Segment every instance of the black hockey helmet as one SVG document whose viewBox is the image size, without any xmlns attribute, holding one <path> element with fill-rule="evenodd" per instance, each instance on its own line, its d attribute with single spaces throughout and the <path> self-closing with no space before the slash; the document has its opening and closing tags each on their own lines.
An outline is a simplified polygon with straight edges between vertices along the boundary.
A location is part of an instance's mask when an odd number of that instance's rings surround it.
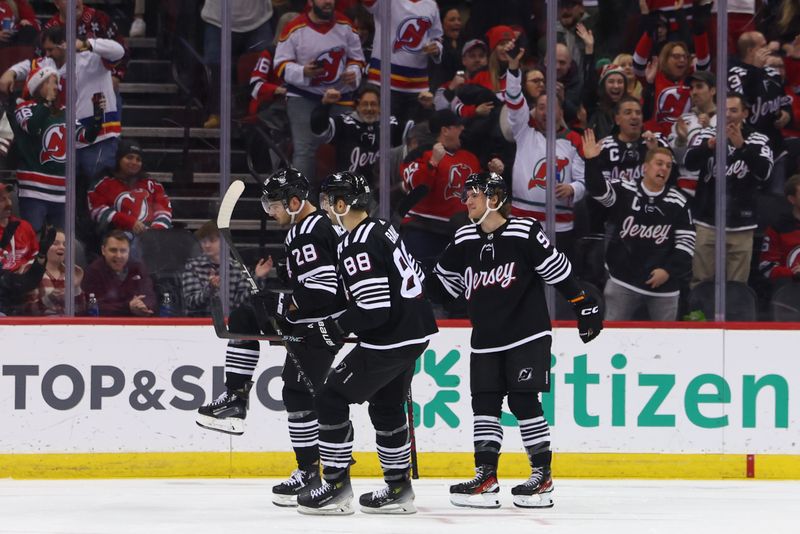
<svg viewBox="0 0 800 534">
<path fill-rule="evenodd" d="M 371 189 L 365 177 L 360 174 L 348 171 L 344 171 L 330 174 L 322 181 L 320 189 L 321 196 L 325 196 L 330 204 L 333 205 L 337 199 L 343 199 L 347 205 L 353 208 L 361 210 L 367 210 L 371 199 Z"/>
<path fill-rule="evenodd" d="M 262 190 L 263 194 L 261 199 L 263 208 L 268 211 L 268 203 L 282 201 L 285 206 L 292 197 L 297 197 L 302 201 L 308 198 L 310 187 L 308 180 L 300 171 L 292 167 L 288 167 L 277 171 L 268 176 L 263 184 Z"/>
<path fill-rule="evenodd" d="M 496 173 L 485 171 L 484 172 L 472 173 L 466 178 L 461 195 L 462 202 L 466 202 L 469 193 L 473 191 L 484 193 L 488 197 L 497 195 L 499 200 L 499 204 L 503 204 L 507 199 L 508 191 L 508 187 L 503 177 Z"/>
</svg>

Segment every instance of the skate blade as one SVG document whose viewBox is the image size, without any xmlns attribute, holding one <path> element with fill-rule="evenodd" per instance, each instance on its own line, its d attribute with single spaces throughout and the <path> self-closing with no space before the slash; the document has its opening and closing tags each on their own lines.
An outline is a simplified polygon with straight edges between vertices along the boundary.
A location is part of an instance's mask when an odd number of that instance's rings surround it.
<svg viewBox="0 0 800 534">
<path fill-rule="evenodd" d="M 297 507 L 297 495 L 290 495 L 272 494 L 272 503 L 277 506 L 282 507 Z"/>
<path fill-rule="evenodd" d="M 302 514 L 307 515 L 352 515 L 354 512 L 350 501 L 343 503 L 338 503 L 334 505 L 330 505 L 319 508 L 313 508 L 300 505 L 297 506 L 297 511 Z"/>
<path fill-rule="evenodd" d="M 404 515 L 417 513 L 417 510 L 412 500 L 404 503 L 393 503 L 377 508 L 361 506 L 361 510 L 363 513 L 372 514 L 399 515 Z"/>
<path fill-rule="evenodd" d="M 219 419 L 213 417 L 202 415 L 198 415 L 196 419 L 196 424 L 201 427 L 206 429 L 220 432 L 232 435 L 242 435 L 244 432 L 244 419 L 233 418 Z"/>
<path fill-rule="evenodd" d="M 518 507 L 523 508 L 551 508 L 555 505 L 551 494 L 552 492 L 533 495 L 513 495 L 513 504 Z"/>
<path fill-rule="evenodd" d="M 501 504 L 497 493 L 490 494 L 467 495 L 463 494 L 450 494 L 450 502 L 455 506 L 473 508 L 482 508 L 493 509 L 500 508 Z"/>
</svg>

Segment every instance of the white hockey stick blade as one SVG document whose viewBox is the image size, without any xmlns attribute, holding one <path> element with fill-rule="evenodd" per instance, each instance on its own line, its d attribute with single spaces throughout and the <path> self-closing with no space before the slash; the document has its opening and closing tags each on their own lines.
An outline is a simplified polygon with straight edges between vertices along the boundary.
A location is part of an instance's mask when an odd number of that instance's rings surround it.
<svg viewBox="0 0 800 534">
<path fill-rule="evenodd" d="M 245 185 L 242 180 L 235 180 L 230 185 L 223 198 L 218 212 L 217 223 L 218 228 L 229 228 L 233 211 L 240 197 L 244 193 Z"/>
</svg>

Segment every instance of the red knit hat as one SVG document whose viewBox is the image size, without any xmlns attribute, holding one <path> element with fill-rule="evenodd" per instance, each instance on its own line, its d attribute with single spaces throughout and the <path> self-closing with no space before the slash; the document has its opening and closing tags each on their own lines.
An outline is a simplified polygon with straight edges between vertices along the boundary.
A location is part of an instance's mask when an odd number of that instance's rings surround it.
<svg viewBox="0 0 800 534">
<path fill-rule="evenodd" d="M 486 34 L 490 50 L 494 50 L 500 42 L 507 40 L 515 40 L 515 32 L 510 26 L 504 25 L 498 25 L 490 28 Z"/>
</svg>

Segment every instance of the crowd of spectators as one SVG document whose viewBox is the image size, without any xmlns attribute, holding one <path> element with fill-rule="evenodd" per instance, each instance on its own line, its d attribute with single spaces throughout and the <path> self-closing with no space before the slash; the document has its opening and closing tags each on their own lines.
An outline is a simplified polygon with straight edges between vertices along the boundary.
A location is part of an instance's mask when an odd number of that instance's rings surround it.
<svg viewBox="0 0 800 534">
<path fill-rule="evenodd" d="M 676 320 L 688 313 L 688 293 L 714 278 L 717 113 L 725 112 L 726 176 L 726 269 L 728 280 L 759 289 L 762 305 L 778 283 L 800 283 L 800 8 L 795 0 L 782 0 L 757 6 L 754 0 L 729 1 L 727 50 L 716 50 L 716 5 L 704 0 L 558 1 L 555 94 L 545 93 L 547 28 L 544 3 L 525 0 L 392 0 L 388 28 L 375 17 L 383 0 L 240 0 L 232 4 L 233 58 L 252 56 L 248 106 L 233 112 L 251 123 L 275 114 L 283 115 L 291 136 L 290 162 L 316 184 L 333 168 L 359 171 L 376 186 L 380 120 L 391 121 L 392 199 L 423 187 L 427 192 L 400 224 L 410 251 L 424 263 L 431 263 L 466 216 L 458 195 L 469 173 L 487 169 L 502 175 L 510 185 L 512 214 L 544 220 L 547 199 L 546 132 L 548 120 L 556 124 L 555 242 L 572 261 L 580 278 L 607 296 L 610 318 Z M 122 102 L 118 92 L 130 54 L 116 25 L 107 15 L 78 1 L 78 198 L 93 235 L 103 237 L 100 256 L 83 274 L 80 296 L 109 290 L 128 301 L 113 308 L 118 313 L 155 314 L 155 297 L 129 280 L 148 273 L 138 266 L 137 240 L 143 232 L 172 228 L 172 207 L 164 188 L 143 169 L 141 147 L 134 139 L 120 140 Z M 18 169 L 19 211 L 35 234 L 50 225 L 63 228 L 63 137 L 48 139 L 48 124 L 63 124 L 64 0 L 55 0 L 58 13 L 40 27 L 26 0 L 0 1 L 2 45 L 18 40 L 39 45 L 39 54 L 10 66 L 0 77 L 0 91 L 9 95 L 16 151 L 38 142 L 52 151 L 47 169 L 20 161 Z M 181 290 L 189 314 L 205 314 L 209 296 L 219 288 L 217 229 L 205 225 L 197 234 L 205 253 L 187 263 Z M 219 86 L 221 1 L 207 0 L 192 11 L 202 32 L 202 56 Z M 391 117 L 380 117 L 380 71 L 390 67 Z M 219 95 L 211 91 L 201 127 L 219 127 Z M 722 60 L 727 66 L 726 94 L 716 94 L 715 67 Z M 379 42 L 383 31 L 391 34 L 391 57 L 381 57 Z M 58 253 L 46 253 L 47 273 L 58 273 Z M 243 298 L 242 279 L 231 279 L 231 299 Z M 143 20 L 143 2 L 129 2 L 135 20 Z M 23 309 L 43 309 L 42 296 L 55 293 L 38 288 L 38 302 Z M 6 259 L 14 256 L 13 237 L 3 240 Z M 21 269 L 17 260 L 5 260 L 3 273 Z M 264 277 L 272 266 L 262 259 L 255 270 Z M 334 145 L 333 156 L 325 159 L 324 144 Z M 101 276 L 101 290 L 91 285 L 93 276 Z M 144 21 L 130 32 L 144 33 Z"/>
</svg>

